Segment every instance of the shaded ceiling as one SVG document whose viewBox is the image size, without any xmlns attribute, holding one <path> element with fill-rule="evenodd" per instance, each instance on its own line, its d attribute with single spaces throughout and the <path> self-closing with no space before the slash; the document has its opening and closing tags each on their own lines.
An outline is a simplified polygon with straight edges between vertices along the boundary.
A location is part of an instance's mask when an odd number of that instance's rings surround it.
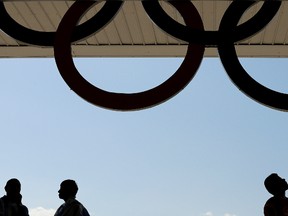
<svg viewBox="0 0 288 216">
<path fill-rule="evenodd" d="M 153 24 L 144 10 L 140 1 L 129 0 L 124 2 L 122 7 L 111 23 L 98 33 L 73 45 L 73 55 L 78 57 L 182 57 L 186 54 L 187 43 L 178 39 L 173 38 Z M 288 1 L 283 1 L 280 9 L 274 18 L 265 29 L 254 36 L 237 43 L 237 52 L 239 56 L 250 57 L 288 57 L 288 51 L 287 45 L 288 39 Z M 55 31 L 64 14 L 73 3 L 73 1 L 63 1 L 59 0 L 49 1 L 45 1 L 36 0 L 32 1 L 22 0 L 4 1 L 5 7 L 12 18 L 22 25 L 35 30 L 44 31 Z M 53 49 L 45 47 L 38 47 L 22 43 L 1 32 L 0 35 L 0 57 L 4 58 L 17 57 L 53 57 Z M 198 0 L 193 2 L 202 18 L 206 30 L 218 30 L 220 21 L 225 11 L 231 2 L 224 0 L 202 1 Z M 183 23 L 182 16 L 172 7 L 167 3 L 161 0 L 161 4 L 167 13 L 177 21 Z M 260 1 L 246 12 L 242 18 L 242 22 L 252 17 L 264 3 Z M 104 3 L 104 1 L 90 9 L 84 16 L 82 21 L 89 19 L 101 8 Z M 205 56 L 217 56 L 217 48 L 206 48 Z"/>
</svg>

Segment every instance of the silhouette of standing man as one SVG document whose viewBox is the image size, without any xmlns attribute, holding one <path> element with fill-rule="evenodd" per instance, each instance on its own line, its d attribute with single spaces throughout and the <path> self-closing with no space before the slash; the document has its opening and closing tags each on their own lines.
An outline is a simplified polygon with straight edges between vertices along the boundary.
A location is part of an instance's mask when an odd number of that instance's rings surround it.
<svg viewBox="0 0 288 216">
<path fill-rule="evenodd" d="M 22 199 L 22 195 L 20 194 L 21 188 L 21 184 L 19 180 L 14 178 L 9 180 L 8 180 L 5 187 L 6 195 L 1 198 L 0 199 L 0 216 L 29 216 L 28 209 L 27 207 L 23 205 L 21 201 Z"/>
<path fill-rule="evenodd" d="M 78 189 L 78 187 L 75 181 L 73 180 L 68 179 L 68 180 L 63 181 L 60 186 L 60 188 L 58 192 L 59 194 L 59 198 L 64 200 L 66 202 L 60 206 L 57 210 L 54 216 L 89 216 L 89 214 L 87 210 L 80 202 L 76 200 L 76 196 Z"/>
<path fill-rule="evenodd" d="M 264 215 L 267 216 L 288 216 L 288 199 L 285 195 L 286 190 L 288 189 L 288 185 L 285 179 L 284 179 L 280 177 L 275 173 L 273 173 L 267 177 L 264 182 L 265 188 L 266 186 L 267 191 L 273 195 L 266 203 L 264 207 Z"/>
</svg>

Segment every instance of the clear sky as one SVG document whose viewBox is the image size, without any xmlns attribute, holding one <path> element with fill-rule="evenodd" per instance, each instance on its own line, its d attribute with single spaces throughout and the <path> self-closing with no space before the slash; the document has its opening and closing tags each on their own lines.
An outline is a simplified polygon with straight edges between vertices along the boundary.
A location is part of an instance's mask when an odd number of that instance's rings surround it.
<svg viewBox="0 0 288 216">
<path fill-rule="evenodd" d="M 84 204 L 92 216 L 252 216 L 263 215 L 263 205 L 270 196 L 263 186 L 263 179 L 272 172 L 276 172 L 284 178 L 288 176 L 287 162 L 288 138 L 288 114 L 264 106 L 252 100 L 238 90 L 230 80 L 218 58 L 210 58 L 204 59 L 195 77 L 185 89 L 167 102 L 146 110 L 127 112 L 120 112 L 103 109 L 88 103 L 71 91 L 59 74 L 53 59 L 1 59 L 0 100 L 1 109 L 0 116 L 1 169 L 0 192 L 4 195 L 4 186 L 7 180 L 13 177 L 18 178 L 22 184 L 23 203 L 29 208 L 31 216 L 50 216 L 62 203 L 57 194 L 61 181 L 68 178 L 76 180 L 79 187 L 77 199 Z M 124 92 L 140 91 L 157 85 L 169 77 L 178 67 L 182 60 L 176 58 L 132 59 L 122 58 L 118 59 L 96 58 L 94 59 L 77 59 L 77 67 L 89 81 L 106 90 Z M 241 59 L 244 66 L 258 81 L 273 89 L 287 92 L 288 75 L 287 71 L 288 63 L 286 59 L 253 59 Z"/>
</svg>

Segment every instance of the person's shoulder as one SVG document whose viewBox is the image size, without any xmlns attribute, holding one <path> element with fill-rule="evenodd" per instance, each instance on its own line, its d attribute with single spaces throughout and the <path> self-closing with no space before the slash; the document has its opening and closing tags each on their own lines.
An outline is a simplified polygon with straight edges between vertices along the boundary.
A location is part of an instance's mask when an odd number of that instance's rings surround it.
<svg viewBox="0 0 288 216">
<path fill-rule="evenodd" d="M 275 202 L 276 197 L 275 199 L 275 197 L 271 197 L 265 202 L 268 203 Z"/>
<path fill-rule="evenodd" d="M 265 204 L 265 207 L 274 207 L 275 205 L 279 205 L 276 203 L 282 203 L 283 206 L 283 204 L 288 205 L 288 198 L 286 197 L 280 197 L 282 198 L 276 197 L 272 197 L 268 199 Z"/>
<path fill-rule="evenodd" d="M 75 199 L 71 199 L 70 202 L 70 204 L 75 205 L 82 205 L 79 201 Z"/>
<path fill-rule="evenodd" d="M 25 216 L 29 216 L 29 211 L 27 207 L 25 205 L 21 204 L 22 212 L 23 214 L 21 215 Z"/>
<path fill-rule="evenodd" d="M 27 209 L 28 211 L 28 207 L 22 204 L 21 203 L 21 207 L 24 209 Z"/>
<path fill-rule="evenodd" d="M 5 203 L 7 203 L 8 202 L 7 197 L 5 194 L 4 197 L 3 195 L 0 199 L 0 202 Z"/>
<path fill-rule="evenodd" d="M 268 199 L 265 204 L 265 207 L 270 207 L 275 205 L 275 197 L 272 197 Z"/>
<path fill-rule="evenodd" d="M 74 199 L 73 202 L 73 204 L 78 205 L 84 207 L 82 203 L 76 199 Z"/>
<path fill-rule="evenodd" d="M 2 200 L 8 199 L 7 198 L 7 196 L 5 195 L 0 198 Z"/>
<path fill-rule="evenodd" d="M 70 206 L 70 208 L 77 209 L 81 209 L 83 207 L 82 203 L 75 199 L 71 200 L 70 199 L 68 203 L 67 201 L 68 206 Z"/>
<path fill-rule="evenodd" d="M 80 208 L 81 216 L 90 216 L 88 211 L 84 206 L 82 203 L 75 199 L 76 204 L 75 202 L 75 204 Z"/>
</svg>

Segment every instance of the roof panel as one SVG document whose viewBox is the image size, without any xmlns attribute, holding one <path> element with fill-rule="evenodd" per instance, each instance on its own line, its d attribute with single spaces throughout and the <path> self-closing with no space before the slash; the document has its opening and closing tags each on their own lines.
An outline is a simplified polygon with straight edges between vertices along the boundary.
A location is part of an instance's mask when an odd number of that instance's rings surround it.
<svg viewBox="0 0 288 216">
<path fill-rule="evenodd" d="M 142 6 L 140 1 L 126 0 L 118 14 L 114 17 L 113 21 L 95 35 L 92 36 L 73 45 L 74 55 L 77 56 L 89 56 L 87 57 L 100 56 L 112 57 L 119 56 L 157 56 L 161 57 L 174 56 L 181 56 L 185 55 L 187 43 L 176 38 L 171 37 L 156 26 L 153 23 L 148 17 Z M 29 28 L 41 31 L 56 31 L 57 27 L 65 13 L 74 2 L 58 0 L 51 1 L 41 0 L 15 0 L 5 1 L 5 6 L 11 17 L 21 24 Z M 288 17 L 288 1 L 282 1 L 282 5 L 277 15 L 265 29 L 256 35 L 237 43 L 237 49 L 240 56 L 269 57 L 284 57 L 288 56 L 287 42 L 288 38 L 288 27 L 287 23 Z M 1 32 L 0 35 L 0 57 L 49 57 L 53 56 L 53 48 L 36 47 L 31 45 L 24 44 L 15 40 Z M 231 2 L 227 0 L 198 0 L 192 2 L 196 7 L 203 21 L 206 30 L 213 30 L 217 31 L 222 17 Z M 167 13 L 174 19 L 183 24 L 183 19 L 177 10 L 169 5 L 165 2 L 161 0 L 161 4 Z M 255 15 L 263 3 L 261 1 L 246 12 L 242 19 L 242 23 Z M 89 19 L 102 7 L 104 3 L 100 3 L 85 14 L 83 21 Z M 216 56 L 218 51 L 214 48 L 207 48 L 206 56 Z"/>
</svg>

